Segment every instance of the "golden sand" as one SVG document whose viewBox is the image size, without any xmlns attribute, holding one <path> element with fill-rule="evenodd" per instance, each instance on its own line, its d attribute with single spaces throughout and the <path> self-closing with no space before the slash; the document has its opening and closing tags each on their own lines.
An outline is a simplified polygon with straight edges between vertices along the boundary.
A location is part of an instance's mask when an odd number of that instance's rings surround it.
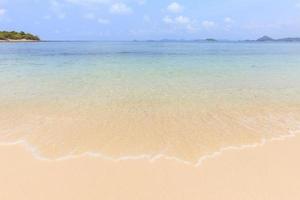
<svg viewBox="0 0 300 200">
<path fill-rule="evenodd" d="M 292 200 L 300 200 L 300 161 L 298 153 L 300 152 L 300 136 L 282 141 L 275 141 L 269 142 L 265 145 L 241 150 L 229 150 L 216 157 L 208 159 L 198 167 L 181 163 L 177 161 L 161 159 L 154 162 L 150 162 L 146 160 L 124 161 L 114 162 L 98 158 L 86 157 L 76 158 L 63 161 L 43 161 L 35 159 L 29 151 L 25 151 L 21 145 L 5 146 L 0 146 L 0 200 L 61 200 L 80 200 L 84 199 L 91 200 L 115 200 L 119 199 L 128 200 L 180 200 L 184 199 L 191 200 L 203 199 L 208 200 L 264 200 L 268 199 L 277 200 L 287 199 Z"/>
</svg>

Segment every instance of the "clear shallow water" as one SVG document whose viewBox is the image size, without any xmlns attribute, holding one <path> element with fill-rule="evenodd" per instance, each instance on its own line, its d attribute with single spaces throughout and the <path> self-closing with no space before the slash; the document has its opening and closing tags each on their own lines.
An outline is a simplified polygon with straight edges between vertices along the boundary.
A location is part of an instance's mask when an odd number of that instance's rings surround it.
<svg viewBox="0 0 300 200">
<path fill-rule="evenodd" d="M 53 42 L 49 43 L 0 44 L 0 141 L 7 142 L 26 140 L 44 156 L 50 158 L 93 152 L 112 157 L 165 154 L 189 161 L 195 161 L 202 156 L 224 147 L 258 142 L 263 138 L 269 138 L 287 133 L 300 127 L 300 43 L 181 43 L 105 42 Z"/>
</svg>

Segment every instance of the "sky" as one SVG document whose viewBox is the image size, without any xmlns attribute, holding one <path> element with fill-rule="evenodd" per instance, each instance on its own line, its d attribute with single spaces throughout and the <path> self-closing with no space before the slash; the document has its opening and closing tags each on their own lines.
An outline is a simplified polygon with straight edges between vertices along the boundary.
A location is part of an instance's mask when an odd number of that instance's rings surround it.
<svg viewBox="0 0 300 200">
<path fill-rule="evenodd" d="M 33 33 L 39 36 L 44 40 L 119 40 L 182 39 L 201 39 L 210 38 L 235 40 L 246 39 L 255 39 L 264 35 L 268 35 L 275 38 L 286 37 L 300 37 L 300 0 L 175 0 L 177 1 L 169 0 L 0 0 L 0 30 L 8 30 L 23 31 Z"/>
</svg>

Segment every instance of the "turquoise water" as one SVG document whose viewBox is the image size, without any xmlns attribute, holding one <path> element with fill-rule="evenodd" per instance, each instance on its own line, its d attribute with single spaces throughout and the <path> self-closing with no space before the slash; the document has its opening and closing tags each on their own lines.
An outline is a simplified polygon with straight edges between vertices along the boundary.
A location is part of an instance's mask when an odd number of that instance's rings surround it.
<svg viewBox="0 0 300 200">
<path fill-rule="evenodd" d="M 115 157 L 128 155 L 155 154 L 161 152 L 187 160 L 193 160 L 205 154 L 227 146 L 251 143 L 276 135 L 287 133 L 291 130 L 297 129 L 300 111 L 300 43 L 243 43 L 141 42 L 43 42 L 39 43 L 0 43 L 0 110 L 1 114 L 0 139 L 7 141 L 25 140 L 34 146 L 44 155 L 50 157 L 58 157 L 67 154 L 78 154 L 91 151 Z"/>
<path fill-rule="evenodd" d="M 38 92 L 41 96 L 49 94 L 51 87 L 48 82 L 59 85 L 63 82 L 62 86 L 72 88 L 62 88 L 63 96 L 70 92 L 75 95 L 82 91 L 85 84 L 92 84 L 93 79 L 101 79 L 101 83 L 108 84 L 114 83 L 116 87 L 123 85 L 130 87 L 146 86 L 157 89 L 174 90 L 179 86 L 216 89 L 244 89 L 249 88 L 266 89 L 270 88 L 287 89 L 296 89 L 299 85 L 298 77 L 300 70 L 300 43 L 191 43 L 109 42 L 50 42 L 46 43 L 24 44 L 0 44 L 0 55 L 1 85 L 7 87 L 1 87 L 1 92 L 9 93 L 5 97 L 16 94 L 15 84 L 20 84 L 24 81 L 31 86 L 30 90 L 20 87 L 20 93 L 25 93 L 23 97 L 31 96 L 30 92 Z M 72 85 L 64 84 L 70 80 Z M 4 82 L 12 82 L 9 86 Z M 53 92 L 58 94 L 57 88 Z"/>
</svg>

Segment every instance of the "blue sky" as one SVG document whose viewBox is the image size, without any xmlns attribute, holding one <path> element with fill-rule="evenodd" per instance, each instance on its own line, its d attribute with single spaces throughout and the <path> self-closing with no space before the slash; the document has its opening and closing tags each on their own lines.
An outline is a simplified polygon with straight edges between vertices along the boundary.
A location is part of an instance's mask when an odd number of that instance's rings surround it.
<svg viewBox="0 0 300 200">
<path fill-rule="evenodd" d="M 300 0 L 191 0 L 187 1 L 179 0 L 177 1 L 169 0 L 54 0 L 0 0 L 0 30 L 21 30 L 34 33 L 46 40 L 104 40 L 161 39 L 165 38 L 176 39 L 190 39 L 207 38 L 230 39 L 252 39 L 264 35 L 269 35 L 275 38 L 289 36 L 300 37 Z"/>
</svg>

